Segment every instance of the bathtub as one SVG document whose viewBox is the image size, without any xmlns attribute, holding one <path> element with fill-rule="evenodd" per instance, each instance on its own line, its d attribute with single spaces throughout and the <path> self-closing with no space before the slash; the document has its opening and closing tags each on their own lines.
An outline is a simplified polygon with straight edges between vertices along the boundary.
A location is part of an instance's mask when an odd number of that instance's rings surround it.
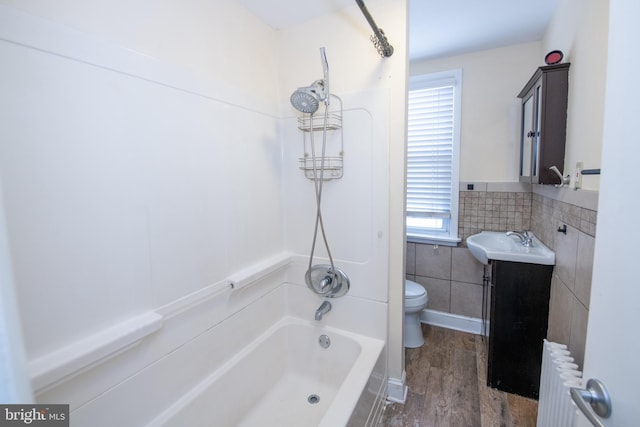
<svg viewBox="0 0 640 427">
<path fill-rule="evenodd" d="M 286 315 L 245 347 L 230 360 L 209 374 L 195 387 L 181 397 L 151 422 L 147 427 L 210 426 L 322 426 L 331 427 L 376 425 L 385 392 L 384 341 Z M 330 343 L 325 349 L 319 342 Z"/>
</svg>

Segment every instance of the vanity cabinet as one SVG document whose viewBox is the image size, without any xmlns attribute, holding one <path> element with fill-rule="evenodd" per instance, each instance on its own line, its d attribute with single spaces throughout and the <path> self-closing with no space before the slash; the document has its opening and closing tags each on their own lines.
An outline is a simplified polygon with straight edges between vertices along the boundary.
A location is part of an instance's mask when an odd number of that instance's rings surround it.
<svg viewBox="0 0 640 427">
<path fill-rule="evenodd" d="M 538 398 L 543 345 L 547 333 L 552 265 L 545 265 L 491 260 L 491 296 L 487 383 L 490 387 L 531 398 Z"/>
<path fill-rule="evenodd" d="M 568 93 L 568 74 L 570 63 L 561 64 L 539 67 L 518 95 L 522 99 L 521 118 L 520 164 L 520 181 L 529 183 L 546 184 L 560 184 L 560 178 L 548 168 L 555 166 L 563 173 L 564 165 Z"/>
</svg>

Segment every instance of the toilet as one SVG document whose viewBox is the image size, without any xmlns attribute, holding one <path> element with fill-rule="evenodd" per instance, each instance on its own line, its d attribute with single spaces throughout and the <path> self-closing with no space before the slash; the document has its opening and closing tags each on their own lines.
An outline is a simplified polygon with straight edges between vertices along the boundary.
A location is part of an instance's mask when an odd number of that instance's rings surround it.
<svg viewBox="0 0 640 427">
<path fill-rule="evenodd" d="M 422 285 L 410 280 L 405 280 L 405 309 L 404 332 L 404 346 L 408 348 L 417 348 L 422 346 L 424 342 L 422 331 L 420 324 L 420 312 L 427 306 L 428 300 L 428 295 L 426 290 Z"/>
</svg>

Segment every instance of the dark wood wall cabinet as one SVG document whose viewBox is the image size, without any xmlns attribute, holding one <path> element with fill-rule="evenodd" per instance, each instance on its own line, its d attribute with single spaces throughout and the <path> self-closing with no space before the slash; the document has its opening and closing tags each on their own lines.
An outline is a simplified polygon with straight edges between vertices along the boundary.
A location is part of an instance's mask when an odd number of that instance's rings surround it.
<svg viewBox="0 0 640 427">
<path fill-rule="evenodd" d="M 564 163 L 566 132 L 568 93 L 568 74 L 570 63 L 539 67 L 517 97 L 522 99 L 520 155 L 520 181 L 524 182 L 542 184 L 560 184 L 560 178 L 548 168 L 555 166 L 564 174 Z"/>
<path fill-rule="evenodd" d="M 490 387 L 531 398 L 538 398 L 543 345 L 547 333 L 551 277 L 554 266 L 492 260 L 490 325 L 487 382 Z"/>
</svg>

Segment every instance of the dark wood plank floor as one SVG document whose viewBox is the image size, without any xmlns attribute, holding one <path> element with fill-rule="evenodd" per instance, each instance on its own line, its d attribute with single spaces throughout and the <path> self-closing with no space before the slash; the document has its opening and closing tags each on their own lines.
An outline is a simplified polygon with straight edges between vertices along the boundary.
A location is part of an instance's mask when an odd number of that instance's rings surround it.
<svg viewBox="0 0 640 427">
<path fill-rule="evenodd" d="M 406 349 L 405 358 L 405 367 L 409 391 L 405 405 L 388 402 L 379 427 L 516 427 L 536 427 L 537 401 L 495 390 L 486 386 L 486 347 L 480 336 L 422 324 L 425 345 L 417 349 Z"/>
</svg>

